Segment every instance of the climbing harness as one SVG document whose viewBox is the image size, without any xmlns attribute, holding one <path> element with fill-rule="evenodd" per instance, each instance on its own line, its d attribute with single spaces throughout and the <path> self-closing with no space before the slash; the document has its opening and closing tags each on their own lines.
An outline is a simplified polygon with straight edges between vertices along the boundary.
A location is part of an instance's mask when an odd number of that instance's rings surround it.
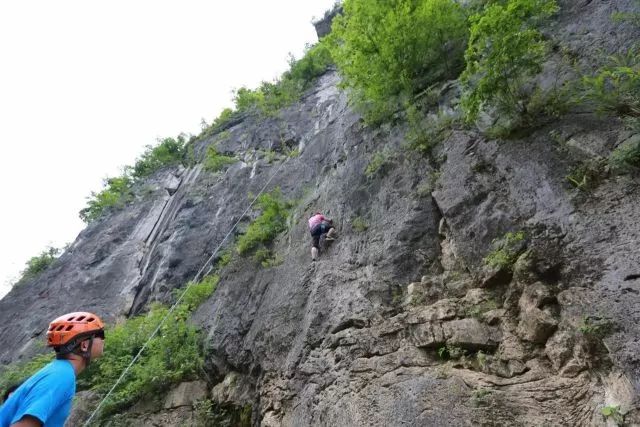
<svg viewBox="0 0 640 427">
<path fill-rule="evenodd" d="M 124 378 L 130 369 L 139 358 L 147 347 L 152 338 L 157 334 L 167 319 L 181 301 L 192 284 L 196 283 L 204 276 L 210 273 L 213 267 L 209 265 L 216 255 L 226 240 L 233 232 L 237 227 L 240 222 L 252 207 L 280 170 L 288 161 L 290 157 L 287 157 L 278 167 L 251 202 L 229 231 L 218 245 L 210 257 L 205 262 L 195 276 L 187 285 L 175 303 L 170 308 L 149 337 L 143 346 L 122 373 L 116 382 L 102 399 L 91 415 L 83 425 L 84 427 L 88 427 L 93 419 L 99 412 L 103 405 L 108 399 L 112 393 Z M 203 274 L 204 270 L 208 267 L 207 272 Z"/>
</svg>

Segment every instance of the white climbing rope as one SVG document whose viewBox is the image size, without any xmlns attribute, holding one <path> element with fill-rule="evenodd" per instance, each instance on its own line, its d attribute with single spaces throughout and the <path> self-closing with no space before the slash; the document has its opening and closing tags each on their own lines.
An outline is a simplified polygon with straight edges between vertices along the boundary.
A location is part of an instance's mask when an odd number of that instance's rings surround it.
<svg viewBox="0 0 640 427">
<path fill-rule="evenodd" d="M 130 369 L 140 357 L 153 337 L 156 335 L 167 319 L 181 301 L 191 285 L 199 281 L 204 270 L 215 257 L 226 240 L 233 232 L 237 227 L 240 222 L 255 203 L 260 196 L 279 172 L 283 165 L 287 163 L 290 157 L 287 157 L 278 167 L 251 202 L 229 231 L 218 245 L 210 257 L 205 262 L 192 280 L 187 285 L 179 297 L 169 310 L 161 320 L 153 332 L 149 337 L 143 346 L 122 373 L 116 382 L 102 399 L 91 415 L 83 425 L 84 427 L 88 427 L 93 419 L 99 412 L 103 405 L 108 399 L 112 393 L 124 378 Z M 207 274 L 211 271 L 212 267 L 210 267 Z"/>
</svg>

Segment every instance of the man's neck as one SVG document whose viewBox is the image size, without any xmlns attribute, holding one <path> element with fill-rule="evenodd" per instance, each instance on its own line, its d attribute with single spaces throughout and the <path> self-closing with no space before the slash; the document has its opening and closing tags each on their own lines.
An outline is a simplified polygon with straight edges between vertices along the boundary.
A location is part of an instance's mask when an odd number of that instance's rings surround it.
<svg viewBox="0 0 640 427">
<path fill-rule="evenodd" d="M 70 354 L 65 360 L 68 360 L 72 365 L 74 369 L 75 375 L 78 376 L 86 367 L 85 359 L 78 355 L 74 354 Z"/>
</svg>

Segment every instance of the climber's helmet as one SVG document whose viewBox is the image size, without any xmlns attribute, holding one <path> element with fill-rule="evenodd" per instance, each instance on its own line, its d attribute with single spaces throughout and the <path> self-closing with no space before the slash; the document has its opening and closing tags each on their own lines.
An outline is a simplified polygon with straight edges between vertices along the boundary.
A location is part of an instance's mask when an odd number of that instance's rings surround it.
<svg viewBox="0 0 640 427">
<path fill-rule="evenodd" d="M 89 350 L 78 354 L 82 355 L 88 362 L 90 358 L 91 347 L 94 338 L 99 338 L 104 339 L 104 325 L 100 318 L 96 315 L 88 312 L 75 312 L 66 314 L 57 318 L 50 323 L 47 333 L 47 346 L 53 347 L 58 355 L 62 356 L 76 351 L 83 340 L 90 339 L 90 343 Z"/>
</svg>

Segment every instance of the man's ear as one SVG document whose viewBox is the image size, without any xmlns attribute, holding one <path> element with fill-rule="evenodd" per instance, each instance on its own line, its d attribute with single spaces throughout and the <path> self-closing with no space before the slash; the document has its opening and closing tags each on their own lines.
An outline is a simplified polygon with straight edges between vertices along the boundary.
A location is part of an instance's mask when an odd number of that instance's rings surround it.
<svg viewBox="0 0 640 427">
<path fill-rule="evenodd" d="M 88 350 L 89 345 L 89 341 L 87 340 L 83 340 L 80 344 L 80 348 L 83 352 Z"/>
</svg>

